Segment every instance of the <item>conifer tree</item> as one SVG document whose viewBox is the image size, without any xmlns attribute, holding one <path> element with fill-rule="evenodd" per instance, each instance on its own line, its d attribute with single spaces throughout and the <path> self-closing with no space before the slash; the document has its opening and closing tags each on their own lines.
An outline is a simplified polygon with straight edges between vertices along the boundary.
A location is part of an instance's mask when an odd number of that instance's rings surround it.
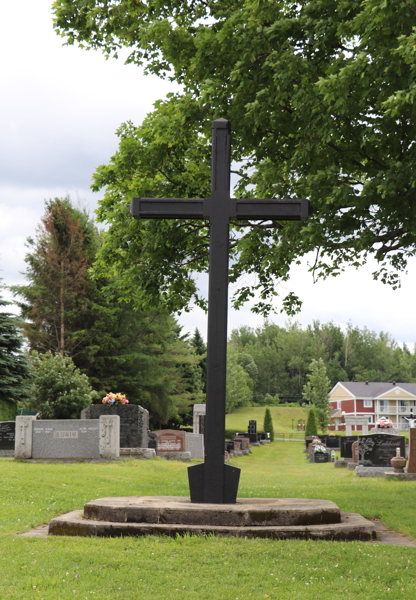
<svg viewBox="0 0 416 600">
<path fill-rule="evenodd" d="M 269 437 L 272 442 L 274 439 L 274 431 L 272 418 L 271 413 L 269 408 L 266 408 L 264 418 L 264 423 L 263 428 L 265 433 L 269 433 L 270 435 Z"/>
<path fill-rule="evenodd" d="M 203 392 L 206 393 L 206 373 L 207 363 L 206 365 L 207 357 L 207 348 L 205 343 L 198 328 L 196 328 L 193 336 L 190 341 L 191 348 L 194 348 L 195 352 L 199 357 L 199 366 L 202 372 L 203 382 Z"/>
<path fill-rule="evenodd" d="M 315 411 L 313 407 L 311 407 L 308 412 L 307 422 L 305 430 L 305 437 L 310 436 L 316 436 L 317 434 L 317 428 L 316 424 Z"/>
<path fill-rule="evenodd" d="M 15 316 L 10 313 L 3 311 L 3 307 L 11 304 L 0 297 L 0 420 L 13 420 L 16 414 L 17 402 L 25 400 L 29 392 L 28 381 L 29 374 L 27 361 L 22 351 L 23 343 L 23 339 L 19 331 L 19 321 Z"/>
</svg>

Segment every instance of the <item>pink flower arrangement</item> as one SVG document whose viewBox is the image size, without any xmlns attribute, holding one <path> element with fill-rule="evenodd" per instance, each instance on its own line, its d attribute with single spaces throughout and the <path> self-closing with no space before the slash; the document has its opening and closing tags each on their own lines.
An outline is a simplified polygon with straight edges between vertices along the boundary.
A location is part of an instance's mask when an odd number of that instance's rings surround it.
<svg viewBox="0 0 416 600">
<path fill-rule="evenodd" d="M 102 402 L 100 403 L 113 405 L 118 404 L 128 404 L 128 400 L 125 395 L 126 394 L 117 393 L 113 393 L 111 392 L 105 396 L 101 401 Z"/>
<path fill-rule="evenodd" d="M 393 428 L 393 422 L 388 419 L 384 417 L 382 417 L 377 421 L 375 423 L 375 427 L 378 428 Z"/>
</svg>

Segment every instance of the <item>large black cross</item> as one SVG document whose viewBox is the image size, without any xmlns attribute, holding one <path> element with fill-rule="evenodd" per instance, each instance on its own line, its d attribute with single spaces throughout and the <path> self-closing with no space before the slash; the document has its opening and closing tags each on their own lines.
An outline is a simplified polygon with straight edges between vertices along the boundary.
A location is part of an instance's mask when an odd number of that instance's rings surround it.
<svg viewBox="0 0 416 600">
<path fill-rule="evenodd" d="M 308 200 L 238 199 L 230 198 L 231 123 L 224 119 L 218 119 L 212 123 L 212 193 L 210 198 L 198 199 L 133 198 L 130 210 L 134 218 L 157 219 L 208 219 L 210 224 L 209 296 L 208 302 L 207 371 L 207 385 L 205 435 L 205 462 L 188 468 L 188 473 L 191 501 L 220 504 L 236 502 L 240 473 L 240 469 L 224 464 L 225 410 L 227 343 L 228 274 L 229 219 L 250 220 L 254 219 L 287 220 L 307 219 L 309 213 Z"/>
</svg>

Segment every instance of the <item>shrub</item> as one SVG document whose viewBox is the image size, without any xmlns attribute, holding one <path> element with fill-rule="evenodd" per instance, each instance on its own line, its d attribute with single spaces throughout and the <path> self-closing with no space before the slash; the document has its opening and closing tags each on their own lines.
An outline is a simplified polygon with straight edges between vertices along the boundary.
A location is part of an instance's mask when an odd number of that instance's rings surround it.
<svg viewBox="0 0 416 600">
<path fill-rule="evenodd" d="M 305 437 L 308 436 L 312 436 L 317 435 L 317 427 L 315 414 L 315 410 L 314 408 L 310 408 L 308 412 L 307 422 L 305 430 Z"/>
<path fill-rule="evenodd" d="M 41 414 L 41 418 L 50 419 L 78 419 L 82 409 L 89 405 L 96 394 L 93 390 L 86 375 L 82 374 L 74 364 L 71 358 L 49 352 L 42 354 L 33 351 L 30 356 L 32 376 L 32 392 L 29 406 L 31 410 L 38 410 Z"/>
<path fill-rule="evenodd" d="M 269 408 L 266 408 L 265 413 L 264 420 L 264 424 L 263 428 L 265 433 L 269 433 L 270 435 L 270 440 L 273 441 L 274 439 L 274 434 L 273 423 L 271 413 Z"/>
</svg>

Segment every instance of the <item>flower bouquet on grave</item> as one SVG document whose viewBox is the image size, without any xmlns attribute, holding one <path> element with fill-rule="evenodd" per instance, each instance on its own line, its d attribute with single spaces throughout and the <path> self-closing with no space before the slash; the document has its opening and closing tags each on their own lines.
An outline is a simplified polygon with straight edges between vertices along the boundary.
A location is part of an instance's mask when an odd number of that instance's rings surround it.
<svg viewBox="0 0 416 600">
<path fill-rule="evenodd" d="M 326 447 L 321 444 L 318 444 L 314 445 L 314 450 L 313 448 L 314 453 L 322 453 L 326 454 L 327 452 Z"/>
<path fill-rule="evenodd" d="M 393 428 L 393 424 L 391 420 L 390 420 L 385 417 L 381 417 L 380 419 L 375 422 L 375 428 Z"/>
<path fill-rule="evenodd" d="M 113 405 L 128 404 L 128 400 L 125 395 L 126 394 L 117 393 L 113 393 L 111 392 L 105 396 L 101 401 L 101 403 L 106 404 Z"/>
</svg>

